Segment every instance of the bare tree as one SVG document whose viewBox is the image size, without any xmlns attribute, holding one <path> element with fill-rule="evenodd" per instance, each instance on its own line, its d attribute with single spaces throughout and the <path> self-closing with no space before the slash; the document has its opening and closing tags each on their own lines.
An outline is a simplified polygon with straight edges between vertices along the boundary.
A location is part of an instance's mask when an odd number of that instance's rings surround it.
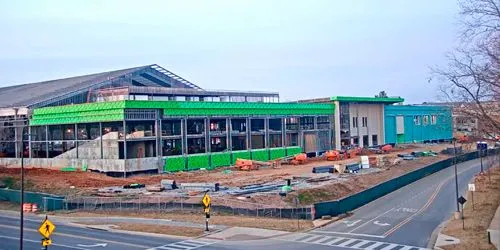
<svg viewBox="0 0 500 250">
<path fill-rule="evenodd" d="M 500 97 L 500 0 L 459 0 L 461 29 L 460 38 L 460 46 L 448 54 L 448 64 L 442 67 L 432 69 L 433 75 L 441 81 L 440 87 L 441 97 L 446 101 L 459 104 L 459 111 L 464 115 L 477 118 L 482 124 L 480 133 L 491 135 L 498 133 L 500 129 L 500 107 L 499 103 Z"/>
</svg>

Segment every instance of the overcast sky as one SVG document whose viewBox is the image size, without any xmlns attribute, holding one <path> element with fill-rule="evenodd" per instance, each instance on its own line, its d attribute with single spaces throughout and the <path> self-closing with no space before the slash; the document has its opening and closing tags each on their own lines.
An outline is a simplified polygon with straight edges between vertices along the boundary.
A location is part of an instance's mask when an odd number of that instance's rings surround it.
<svg viewBox="0 0 500 250">
<path fill-rule="evenodd" d="M 437 99 L 437 83 L 428 83 L 429 67 L 445 63 L 445 53 L 455 45 L 457 25 L 457 0 L 323 0 L 282 0 L 266 0 L 146 1 L 107 0 L 11 1 L 0 1 L 0 86 L 47 80 L 156 63 L 206 89 L 279 91 L 282 101 L 340 95 L 371 96 L 385 89 L 388 94 L 405 97 L 407 103 L 417 103 Z"/>
</svg>

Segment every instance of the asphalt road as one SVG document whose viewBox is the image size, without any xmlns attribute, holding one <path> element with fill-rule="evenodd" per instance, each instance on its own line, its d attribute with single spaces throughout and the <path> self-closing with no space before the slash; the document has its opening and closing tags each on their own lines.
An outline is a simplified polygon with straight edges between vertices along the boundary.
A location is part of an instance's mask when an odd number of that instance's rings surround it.
<svg viewBox="0 0 500 250">
<path fill-rule="evenodd" d="M 222 241 L 204 238 L 185 240 L 175 238 L 125 234 L 78 227 L 66 224 L 57 225 L 56 231 L 52 237 L 54 244 L 48 249 L 70 249 L 91 250 L 96 249 L 111 250 L 148 249 L 152 250 L 233 249 L 327 249 L 396 250 L 416 250 L 426 248 L 433 232 L 439 224 L 448 219 L 456 209 L 454 168 L 450 167 L 413 183 L 355 210 L 353 215 L 322 228 L 304 233 L 297 233 L 261 240 L 231 241 Z M 18 249 L 19 239 L 19 226 L 18 218 L 0 214 L 0 250 L 7 250 Z M 25 221 L 25 249 L 41 249 L 40 241 L 41 237 L 36 230 L 42 221 L 39 217 L 28 217 Z M 478 160 L 458 164 L 459 195 L 464 194 L 469 182 L 475 174 L 479 173 L 480 169 Z"/>
</svg>

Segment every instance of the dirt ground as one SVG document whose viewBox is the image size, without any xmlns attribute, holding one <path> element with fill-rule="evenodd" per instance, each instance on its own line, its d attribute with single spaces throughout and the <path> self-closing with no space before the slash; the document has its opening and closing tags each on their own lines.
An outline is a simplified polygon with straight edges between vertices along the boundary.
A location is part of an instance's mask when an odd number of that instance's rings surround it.
<svg viewBox="0 0 500 250">
<path fill-rule="evenodd" d="M 239 187 L 247 185 L 274 182 L 284 183 L 286 179 L 315 176 L 312 172 L 313 167 L 324 166 L 333 166 L 333 164 L 346 164 L 361 161 L 359 156 L 355 158 L 339 161 L 328 161 L 320 159 L 312 159 L 303 165 L 284 165 L 279 169 L 265 168 L 254 171 L 239 171 L 233 168 L 224 168 L 208 171 L 179 172 L 170 174 L 144 175 L 139 175 L 126 178 L 119 178 L 109 177 L 103 174 L 87 172 L 63 172 L 55 170 L 35 168 L 25 169 L 26 186 L 26 190 L 57 194 L 74 197 L 79 196 L 91 196 L 96 195 L 99 188 L 114 186 L 120 186 L 133 183 L 142 183 L 148 185 L 158 185 L 162 179 L 173 179 L 179 183 L 188 182 L 218 182 L 221 186 L 234 187 Z M 242 202 L 228 196 L 223 200 L 214 199 L 214 204 L 224 203 L 225 205 L 241 207 L 250 203 L 258 205 L 266 205 L 276 207 L 288 207 L 293 206 L 293 197 L 298 195 L 302 205 L 308 205 L 316 202 L 337 199 L 360 191 L 364 189 L 438 161 L 448 158 L 448 155 L 439 154 L 435 157 L 422 157 L 408 161 L 403 161 L 397 166 L 381 168 L 381 171 L 365 174 L 342 174 L 340 179 L 338 174 L 330 175 L 339 178 L 332 181 L 319 183 L 302 188 L 297 187 L 298 191 L 294 191 L 284 199 L 276 194 L 254 194 Z M 451 146 L 447 144 L 413 144 L 400 148 L 395 148 L 393 152 L 383 156 L 395 159 L 399 153 L 409 153 L 413 151 L 429 151 L 439 152 L 443 149 Z M 13 189 L 19 186 L 20 169 L 0 167 L 0 181 L 13 183 Z M 230 204 L 226 203 L 231 199 L 235 201 Z M 228 173 L 227 169 L 233 170 Z M 235 202 L 239 204 L 231 204 Z"/>
<path fill-rule="evenodd" d="M 442 231 L 442 233 L 460 239 L 461 243 L 456 245 L 443 246 L 442 248 L 448 250 L 464 250 L 475 249 L 494 250 L 495 246 L 488 244 L 487 231 L 486 231 L 489 226 L 497 208 L 500 204 L 500 167 L 496 167 L 491 170 L 491 177 L 488 174 L 480 176 L 476 176 L 474 182 L 476 187 L 476 191 L 474 194 L 474 210 L 472 210 L 472 200 L 471 194 L 469 191 L 466 198 L 468 201 L 464 208 L 465 226 L 465 230 L 462 229 L 462 222 L 460 219 L 456 220 L 452 217 L 446 226 Z"/>
<path fill-rule="evenodd" d="M 216 214 L 211 214 L 210 223 L 217 225 L 248 227 L 294 232 L 309 229 L 313 227 L 312 221 L 308 220 L 283 219 L 273 218 L 238 216 L 220 214 L 214 213 Z M 205 216 L 202 212 L 178 211 L 170 213 L 156 213 L 150 212 L 146 213 L 117 211 L 109 212 L 103 211 L 94 213 L 82 212 L 60 213 L 50 213 L 53 214 L 62 215 L 72 217 L 94 217 L 121 216 L 164 219 L 169 219 L 175 221 L 180 221 L 196 223 L 203 225 L 205 221 Z"/>
</svg>

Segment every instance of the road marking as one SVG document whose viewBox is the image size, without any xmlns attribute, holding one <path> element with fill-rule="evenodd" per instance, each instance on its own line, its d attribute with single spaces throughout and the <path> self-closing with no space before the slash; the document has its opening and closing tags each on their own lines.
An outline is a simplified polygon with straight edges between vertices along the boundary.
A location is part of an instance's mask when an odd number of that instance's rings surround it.
<svg viewBox="0 0 500 250">
<path fill-rule="evenodd" d="M 384 233 L 385 238 L 386 237 L 393 233 L 400 228 L 411 221 L 413 218 L 422 213 L 430 206 L 435 199 L 439 193 L 441 189 L 447 182 L 451 180 L 454 176 L 449 176 L 439 184 L 435 191 L 434 191 L 429 199 L 426 204 L 422 207 L 415 213 L 410 216 L 406 219 L 402 221 L 398 224 Z M 478 166 L 474 165 L 471 165 L 471 166 L 458 172 L 457 176 Z"/>
<path fill-rule="evenodd" d="M 70 246 L 61 244 L 53 243 L 50 245 L 57 246 L 58 246 L 66 248 L 82 250 L 90 250 L 90 249 L 78 247 Z M 41 244 L 41 240 L 32 240 L 24 238 L 23 237 L 23 241 L 37 243 Z M 19 240 L 19 237 L 18 237 L 0 236 L 0 238 L 16 240 Z"/>
<path fill-rule="evenodd" d="M 133 247 L 143 249 L 150 247 L 148 246 L 140 245 L 136 244 L 120 242 L 116 241 L 102 239 L 98 239 L 98 240 L 102 242 L 111 243 Z M 67 237 L 80 239 L 89 240 L 93 242 L 97 240 L 95 237 L 78 236 L 76 235 L 68 234 L 57 232 L 56 232 L 52 234 Z M 19 230 L 19 227 L 15 226 L 0 225 L 0 227 L 15 229 Z M 24 232 L 25 231 L 39 232 L 36 230 L 28 228 L 24 228 Z"/>
<path fill-rule="evenodd" d="M 211 240 L 205 240 L 198 239 L 194 240 L 188 240 L 172 243 L 166 245 L 150 248 L 146 250 L 156 250 L 160 249 L 173 250 L 190 250 L 214 244 L 218 242 L 219 241 Z"/>
<path fill-rule="evenodd" d="M 324 231 L 314 231 L 314 233 L 334 234 L 344 235 L 359 236 L 367 237 L 380 238 L 385 238 L 385 236 L 381 235 L 374 235 L 366 234 L 350 233 L 342 232 Z"/>
<path fill-rule="evenodd" d="M 357 223 L 361 222 L 361 220 L 351 221 L 353 222 L 346 220 L 342 222 L 345 224 L 346 224 L 347 227 L 351 227 L 356 225 Z"/>
<path fill-rule="evenodd" d="M 391 224 L 385 223 L 381 223 L 378 221 L 374 221 L 374 224 L 380 226 L 388 226 Z"/>
<path fill-rule="evenodd" d="M 106 247 L 107 245 L 107 243 L 100 243 L 96 244 L 88 245 L 79 244 L 76 246 L 89 248 L 96 247 Z"/>
<path fill-rule="evenodd" d="M 349 233 L 351 233 L 357 229 L 367 224 L 368 223 L 369 223 L 374 220 L 375 220 L 384 215 L 390 212 L 396 208 L 391 208 L 393 209 L 388 210 L 385 212 L 375 217 L 368 221 L 353 229 L 348 232 Z"/>
<path fill-rule="evenodd" d="M 322 236 L 319 240 L 316 234 L 307 234 L 301 233 L 301 238 L 294 237 L 291 240 L 289 236 L 276 237 L 274 239 L 283 241 L 305 243 L 304 244 L 322 245 L 325 246 L 333 246 L 352 249 L 371 250 L 378 249 L 380 246 L 383 250 L 402 249 L 407 249 L 422 250 L 426 248 L 417 247 L 387 242 L 382 242 L 366 240 L 362 239 L 350 238 L 339 237 L 333 236 Z"/>
</svg>

